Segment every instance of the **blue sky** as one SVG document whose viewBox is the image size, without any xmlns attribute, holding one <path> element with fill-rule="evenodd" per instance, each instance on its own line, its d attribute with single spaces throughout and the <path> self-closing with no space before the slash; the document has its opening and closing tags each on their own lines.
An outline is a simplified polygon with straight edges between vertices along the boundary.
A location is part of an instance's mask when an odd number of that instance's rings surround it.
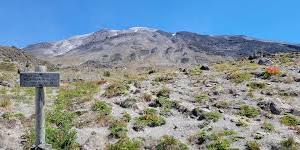
<svg viewBox="0 0 300 150">
<path fill-rule="evenodd" d="M 63 39 L 75 35 L 87 33 L 96 31 L 102 28 L 125 29 L 134 26 L 143 26 L 161 29 L 167 31 L 173 32 L 180 31 L 190 31 L 202 34 L 229 35 L 229 34 L 248 35 L 256 38 L 295 43 L 300 43 L 300 0 L 1 0 L 0 11 L 0 45 L 14 45 L 19 47 L 23 47 L 29 44 L 45 41 L 54 41 Z"/>
</svg>

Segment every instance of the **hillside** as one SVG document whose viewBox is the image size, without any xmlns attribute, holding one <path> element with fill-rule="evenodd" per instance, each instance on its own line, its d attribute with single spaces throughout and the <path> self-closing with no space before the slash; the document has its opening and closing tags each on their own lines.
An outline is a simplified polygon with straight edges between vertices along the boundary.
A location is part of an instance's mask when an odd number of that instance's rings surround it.
<svg viewBox="0 0 300 150">
<path fill-rule="evenodd" d="M 184 32 L 171 33 L 149 28 L 141 27 L 134 27 L 127 30 L 115 30 L 103 29 L 99 31 L 88 34 L 72 37 L 68 39 L 55 42 L 46 42 L 30 45 L 22 49 L 40 58 L 43 58 L 53 62 L 69 65 L 77 65 L 88 61 L 88 65 L 95 61 L 97 66 L 112 66 L 134 64 L 149 64 L 162 65 L 185 64 L 197 64 L 211 62 L 216 62 L 222 60 L 231 60 L 237 58 L 246 57 L 257 54 L 262 53 L 266 55 L 278 52 L 300 52 L 300 46 L 283 43 L 281 43 L 259 40 L 245 36 L 219 36 L 201 35 L 196 33 Z"/>
<path fill-rule="evenodd" d="M 26 66 L 31 67 L 38 65 L 46 65 L 51 68 L 53 65 L 45 61 L 38 59 L 31 55 L 18 48 L 14 47 L 4 46 L 0 46 L 0 62 L 4 62 L 2 61 L 14 63 L 18 68 L 22 68 Z"/>
<path fill-rule="evenodd" d="M 60 69 L 61 78 L 62 82 L 60 88 L 47 88 L 46 110 L 46 141 L 55 149 L 78 149 L 89 150 L 100 149 L 117 150 L 121 149 L 144 150 L 195 150 L 199 149 L 210 150 L 248 149 L 257 150 L 299 150 L 300 140 L 300 55 L 287 53 L 268 57 L 251 60 L 227 61 L 220 63 L 214 63 L 204 67 L 197 65 L 192 65 L 188 67 L 153 67 L 134 69 L 115 68 L 95 69 L 91 70 L 87 68 L 78 69 L 70 67 Z M 34 139 L 34 119 L 35 115 L 34 88 L 19 88 L 17 82 L 11 86 L 0 86 L 0 149 L 28 149 L 32 146 Z M 16 80 L 19 76 L 13 75 L 9 80 Z M 271 66 L 278 66 L 278 69 L 267 69 Z"/>
</svg>

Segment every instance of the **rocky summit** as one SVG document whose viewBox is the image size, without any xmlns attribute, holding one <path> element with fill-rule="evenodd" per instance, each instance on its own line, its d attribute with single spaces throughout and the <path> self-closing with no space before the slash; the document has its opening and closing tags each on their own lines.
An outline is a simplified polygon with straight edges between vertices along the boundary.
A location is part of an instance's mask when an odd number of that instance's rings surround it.
<svg viewBox="0 0 300 150">
<path fill-rule="evenodd" d="M 55 42 L 46 42 L 30 45 L 22 49 L 36 56 L 58 64 L 71 65 L 88 64 L 100 66 L 124 66 L 132 64 L 170 65 L 177 64 L 198 64 L 208 62 L 216 62 L 222 60 L 231 60 L 237 58 L 259 55 L 269 55 L 278 52 L 300 52 L 300 46 L 284 43 L 260 40 L 242 35 L 232 36 L 218 36 L 204 35 L 188 32 L 180 32 L 172 33 L 150 28 L 142 27 L 134 27 L 127 30 L 115 30 L 103 29 L 99 31 L 83 35 L 75 36 L 68 39 Z M 91 62 L 95 62 L 97 64 L 91 64 Z"/>
<path fill-rule="evenodd" d="M 110 30 L 106 29 L 56 42 L 34 44 L 22 49 L 4 46 L 0 46 L 0 149 L 30 149 L 34 144 L 35 138 L 35 88 L 20 87 L 19 71 L 33 71 L 33 66 L 40 65 L 47 65 L 50 71 L 60 72 L 60 88 L 46 87 L 45 118 L 46 141 L 53 149 L 62 150 L 193 150 L 201 149 L 214 150 L 244 149 L 249 150 L 300 150 L 300 47 L 296 45 L 259 40 L 243 36 L 212 36 L 186 32 L 171 33 L 149 28 L 136 27 L 125 30 Z"/>
</svg>

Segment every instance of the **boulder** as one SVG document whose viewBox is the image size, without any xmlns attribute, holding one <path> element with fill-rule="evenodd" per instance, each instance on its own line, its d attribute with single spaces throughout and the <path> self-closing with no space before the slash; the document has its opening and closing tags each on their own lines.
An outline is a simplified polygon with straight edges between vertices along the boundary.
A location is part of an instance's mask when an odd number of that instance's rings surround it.
<svg viewBox="0 0 300 150">
<path fill-rule="evenodd" d="M 261 65 L 272 65 L 273 62 L 269 59 L 265 58 L 262 58 L 258 60 L 258 64 Z"/>
<path fill-rule="evenodd" d="M 200 68 L 200 70 L 210 70 L 208 66 L 209 65 L 202 65 Z"/>
</svg>

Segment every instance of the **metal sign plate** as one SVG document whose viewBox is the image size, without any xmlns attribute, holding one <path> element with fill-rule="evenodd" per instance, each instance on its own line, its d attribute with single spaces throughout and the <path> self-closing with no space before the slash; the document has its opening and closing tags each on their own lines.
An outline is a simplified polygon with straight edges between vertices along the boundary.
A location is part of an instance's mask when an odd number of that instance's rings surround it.
<svg viewBox="0 0 300 150">
<path fill-rule="evenodd" d="M 59 87 L 59 83 L 60 79 L 59 73 L 49 72 L 40 73 L 36 72 L 30 72 L 28 73 L 20 73 L 20 86 L 23 87 Z"/>
</svg>

